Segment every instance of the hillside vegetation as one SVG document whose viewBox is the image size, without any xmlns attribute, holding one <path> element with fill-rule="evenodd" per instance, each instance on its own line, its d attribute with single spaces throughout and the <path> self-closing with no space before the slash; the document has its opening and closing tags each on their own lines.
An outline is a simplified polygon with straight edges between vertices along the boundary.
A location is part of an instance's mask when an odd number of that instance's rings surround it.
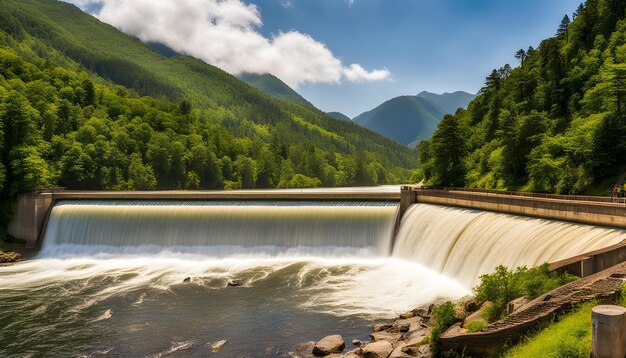
<svg viewBox="0 0 626 358">
<path fill-rule="evenodd" d="M 416 164 L 414 153 L 400 144 L 348 122 L 335 120 L 314 108 L 307 108 L 268 96 L 217 68 L 184 56 L 165 57 L 69 4 L 50 0 L 0 0 L 0 165 L 1 227 L 5 227 L 11 200 L 16 194 L 40 187 L 63 186 L 73 189 L 104 189 L 113 190 L 189 188 L 197 189 L 297 187 L 367 185 L 400 182 L 408 176 L 410 168 Z"/>
<path fill-rule="evenodd" d="M 579 193 L 600 189 L 605 192 L 610 183 L 616 183 L 626 169 L 624 158 L 626 150 L 626 23 L 624 16 L 626 2 L 610 0 L 589 0 L 576 11 L 570 24 L 570 16 L 564 17 L 555 37 L 543 41 L 537 49 L 519 50 L 516 55 L 521 65 L 516 68 L 506 65 L 490 74 L 479 96 L 465 109 L 443 119 L 431 140 L 422 142 L 419 146 L 420 170 L 415 179 L 425 178 L 432 185 L 464 185 L 473 187 L 529 190 L 538 192 Z"/>
</svg>

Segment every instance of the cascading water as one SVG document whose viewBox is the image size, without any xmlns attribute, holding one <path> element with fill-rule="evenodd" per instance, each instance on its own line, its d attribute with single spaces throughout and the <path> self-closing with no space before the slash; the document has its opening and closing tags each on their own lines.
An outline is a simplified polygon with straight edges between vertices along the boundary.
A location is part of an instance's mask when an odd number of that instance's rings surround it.
<svg viewBox="0 0 626 358">
<path fill-rule="evenodd" d="M 626 238 L 626 231 L 462 209 L 416 204 L 405 213 L 390 256 L 389 252 L 397 209 L 397 204 L 373 202 L 275 202 L 69 201 L 59 203 L 51 210 L 43 249 L 36 259 L 0 269 L 0 356 L 49 354 L 55 356 L 146 356 L 181 355 L 204 356 L 211 354 L 211 343 L 225 338 L 229 343 L 215 356 L 286 356 L 296 343 L 317 339 L 331 332 L 341 332 L 346 339 L 367 337 L 372 318 L 389 318 L 405 310 L 445 299 L 457 299 L 468 293 L 480 274 L 492 271 L 500 263 L 508 266 L 531 265 L 554 261 L 617 243 Z M 241 287 L 228 287 L 229 280 L 237 280 Z"/>
<path fill-rule="evenodd" d="M 335 256 L 351 254 L 358 250 L 360 254 L 367 254 L 380 257 L 387 255 L 394 226 L 396 203 L 357 202 L 166 202 L 69 201 L 57 204 L 52 210 L 46 232 L 43 255 L 53 255 L 79 253 L 90 253 L 102 251 L 133 253 L 166 249 L 172 251 L 200 253 L 215 256 L 224 256 L 243 253 L 276 255 L 287 252 L 293 254 L 298 251 Z"/>
<path fill-rule="evenodd" d="M 410 207 L 403 217 L 393 251 L 393 256 L 417 262 L 457 280 L 469 288 L 477 283 L 479 276 L 493 271 L 496 266 L 502 264 L 509 267 L 527 266 L 531 267 L 547 262 L 554 262 L 619 243 L 626 239 L 626 231 L 614 229 L 502 214 L 490 212 L 421 204 L 415 204 Z"/>
<path fill-rule="evenodd" d="M 42 352 L 54 356 L 166 356 L 179 354 L 187 356 L 287 356 L 296 343 L 317 339 L 332 332 L 339 332 L 346 338 L 364 339 L 369 335 L 372 319 L 389 318 L 409 309 L 448 298 L 459 298 L 467 293 L 467 289 L 456 282 L 421 265 L 389 256 L 397 203 L 360 202 L 158 202 L 67 201 L 59 203 L 52 209 L 47 226 L 44 246 L 38 258 L 0 269 L 0 326 L 4 327 L 0 336 L 0 356 Z M 225 339 L 229 341 L 219 353 L 211 354 L 211 343 Z M 228 287 L 230 280 L 237 280 L 241 287 Z"/>
</svg>

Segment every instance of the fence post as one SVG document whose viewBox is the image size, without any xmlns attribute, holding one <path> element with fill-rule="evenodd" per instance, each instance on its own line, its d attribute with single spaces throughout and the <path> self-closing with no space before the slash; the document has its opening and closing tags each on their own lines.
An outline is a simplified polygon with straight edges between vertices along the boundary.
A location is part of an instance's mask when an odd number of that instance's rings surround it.
<svg viewBox="0 0 626 358">
<path fill-rule="evenodd" d="M 592 308 L 592 356 L 596 358 L 609 358 L 624 357 L 626 354 L 626 308 L 614 305 L 600 305 Z"/>
</svg>

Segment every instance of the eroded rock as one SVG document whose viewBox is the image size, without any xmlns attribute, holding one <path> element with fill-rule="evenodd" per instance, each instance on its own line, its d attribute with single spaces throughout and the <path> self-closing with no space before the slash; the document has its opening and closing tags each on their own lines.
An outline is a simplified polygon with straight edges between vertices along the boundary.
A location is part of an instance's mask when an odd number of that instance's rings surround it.
<svg viewBox="0 0 626 358">
<path fill-rule="evenodd" d="M 394 333 L 385 331 L 381 331 L 379 332 L 375 332 L 371 334 L 370 333 L 370 338 L 375 342 L 383 340 L 391 342 L 394 342 L 400 339 L 402 335 L 401 333 Z"/>
<path fill-rule="evenodd" d="M 23 260 L 23 258 L 21 254 L 14 252 L 0 252 L 0 263 L 13 263 L 18 262 Z"/>
<path fill-rule="evenodd" d="M 378 324 L 374 324 L 373 330 L 374 332 L 378 332 L 383 331 L 389 329 L 394 325 L 390 323 L 380 323 Z"/>
<path fill-rule="evenodd" d="M 382 339 L 381 341 L 370 343 L 362 347 L 362 358 L 388 358 L 393 351 L 393 347 L 391 343 Z"/>
<path fill-rule="evenodd" d="M 341 335 L 331 335 L 325 337 L 314 345 L 312 352 L 315 356 L 326 356 L 332 353 L 340 353 L 344 350 L 345 346 L 345 342 Z"/>
<path fill-rule="evenodd" d="M 213 353 L 217 352 L 222 349 L 225 345 L 227 341 L 228 340 L 219 340 L 221 341 L 217 341 L 211 344 L 211 349 Z"/>
</svg>

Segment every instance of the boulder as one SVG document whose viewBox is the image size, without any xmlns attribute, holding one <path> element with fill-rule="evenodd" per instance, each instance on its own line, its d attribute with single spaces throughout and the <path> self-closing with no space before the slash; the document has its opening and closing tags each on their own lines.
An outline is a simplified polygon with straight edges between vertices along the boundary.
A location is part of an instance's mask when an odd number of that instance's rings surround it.
<svg viewBox="0 0 626 358">
<path fill-rule="evenodd" d="M 424 321 L 424 320 L 426 320 L 419 316 L 416 316 L 411 318 L 405 319 L 397 320 L 394 324 L 398 329 L 399 332 L 403 332 L 404 327 L 409 324 L 409 328 L 408 332 L 414 331 L 420 329 L 421 329 L 426 326 L 427 326 Z"/>
<path fill-rule="evenodd" d="M 389 356 L 389 358 L 412 358 L 413 356 L 403 352 L 402 347 L 396 347 Z"/>
<path fill-rule="evenodd" d="M 362 341 L 357 339 L 353 339 L 352 342 L 353 345 L 356 346 L 360 346 L 364 343 Z"/>
<path fill-rule="evenodd" d="M 191 278 L 190 277 L 186 277 L 185 279 L 184 277 L 183 283 L 187 283 L 191 282 Z"/>
<path fill-rule="evenodd" d="M 13 263 L 21 261 L 23 259 L 21 254 L 14 252 L 0 252 L 0 263 Z"/>
<path fill-rule="evenodd" d="M 418 308 L 413 310 L 413 315 L 425 318 L 429 318 L 429 313 L 426 309 L 420 308 Z"/>
<path fill-rule="evenodd" d="M 362 358 L 388 358 L 392 352 L 393 348 L 392 344 L 385 340 L 381 340 L 376 342 L 370 343 L 362 347 Z"/>
<path fill-rule="evenodd" d="M 469 313 L 477 311 L 480 307 L 480 306 L 476 299 L 475 298 L 471 298 L 466 301 L 465 300 L 464 307 L 465 311 Z"/>
<path fill-rule="evenodd" d="M 484 322 L 485 326 L 489 324 L 488 323 L 482 316 L 482 314 L 485 310 L 493 305 L 490 301 L 485 301 L 480 307 L 477 311 L 471 313 L 464 319 L 463 324 L 463 326 L 465 329 L 468 323 L 474 321 L 479 321 Z"/>
<path fill-rule="evenodd" d="M 213 353 L 217 352 L 222 349 L 225 345 L 227 341 L 228 340 L 221 340 L 211 344 L 211 349 Z"/>
<path fill-rule="evenodd" d="M 413 311 L 408 311 L 403 313 L 398 316 L 402 319 L 406 319 L 414 317 L 415 315 Z"/>
<path fill-rule="evenodd" d="M 465 312 L 464 307 L 463 307 L 459 305 L 455 305 L 454 308 L 454 322 L 463 322 L 463 320 L 467 317 L 467 313 Z"/>
<path fill-rule="evenodd" d="M 341 353 L 345 347 L 345 343 L 343 339 L 340 335 L 331 335 L 325 337 L 321 340 L 317 342 L 313 348 L 312 353 L 316 356 L 326 356 L 332 353 Z"/>
<path fill-rule="evenodd" d="M 376 332 L 383 331 L 388 329 L 392 327 L 393 325 L 389 323 L 380 323 L 378 324 L 374 324 L 373 331 Z"/>
<path fill-rule="evenodd" d="M 400 324 L 397 324 L 396 326 L 399 332 L 404 333 L 408 332 L 410 329 L 410 323 L 404 323 Z"/>
<path fill-rule="evenodd" d="M 530 300 L 524 297 L 520 297 L 516 299 L 515 299 L 507 304 L 507 315 L 509 315 L 521 308 L 523 306 L 527 304 Z"/>
<path fill-rule="evenodd" d="M 402 334 L 400 333 L 395 333 L 383 331 L 379 331 L 381 332 L 375 332 L 370 335 L 370 338 L 375 342 L 383 340 L 387 341 L 392 342 L 398 341 L 402 336 Z"/>
</svg>

